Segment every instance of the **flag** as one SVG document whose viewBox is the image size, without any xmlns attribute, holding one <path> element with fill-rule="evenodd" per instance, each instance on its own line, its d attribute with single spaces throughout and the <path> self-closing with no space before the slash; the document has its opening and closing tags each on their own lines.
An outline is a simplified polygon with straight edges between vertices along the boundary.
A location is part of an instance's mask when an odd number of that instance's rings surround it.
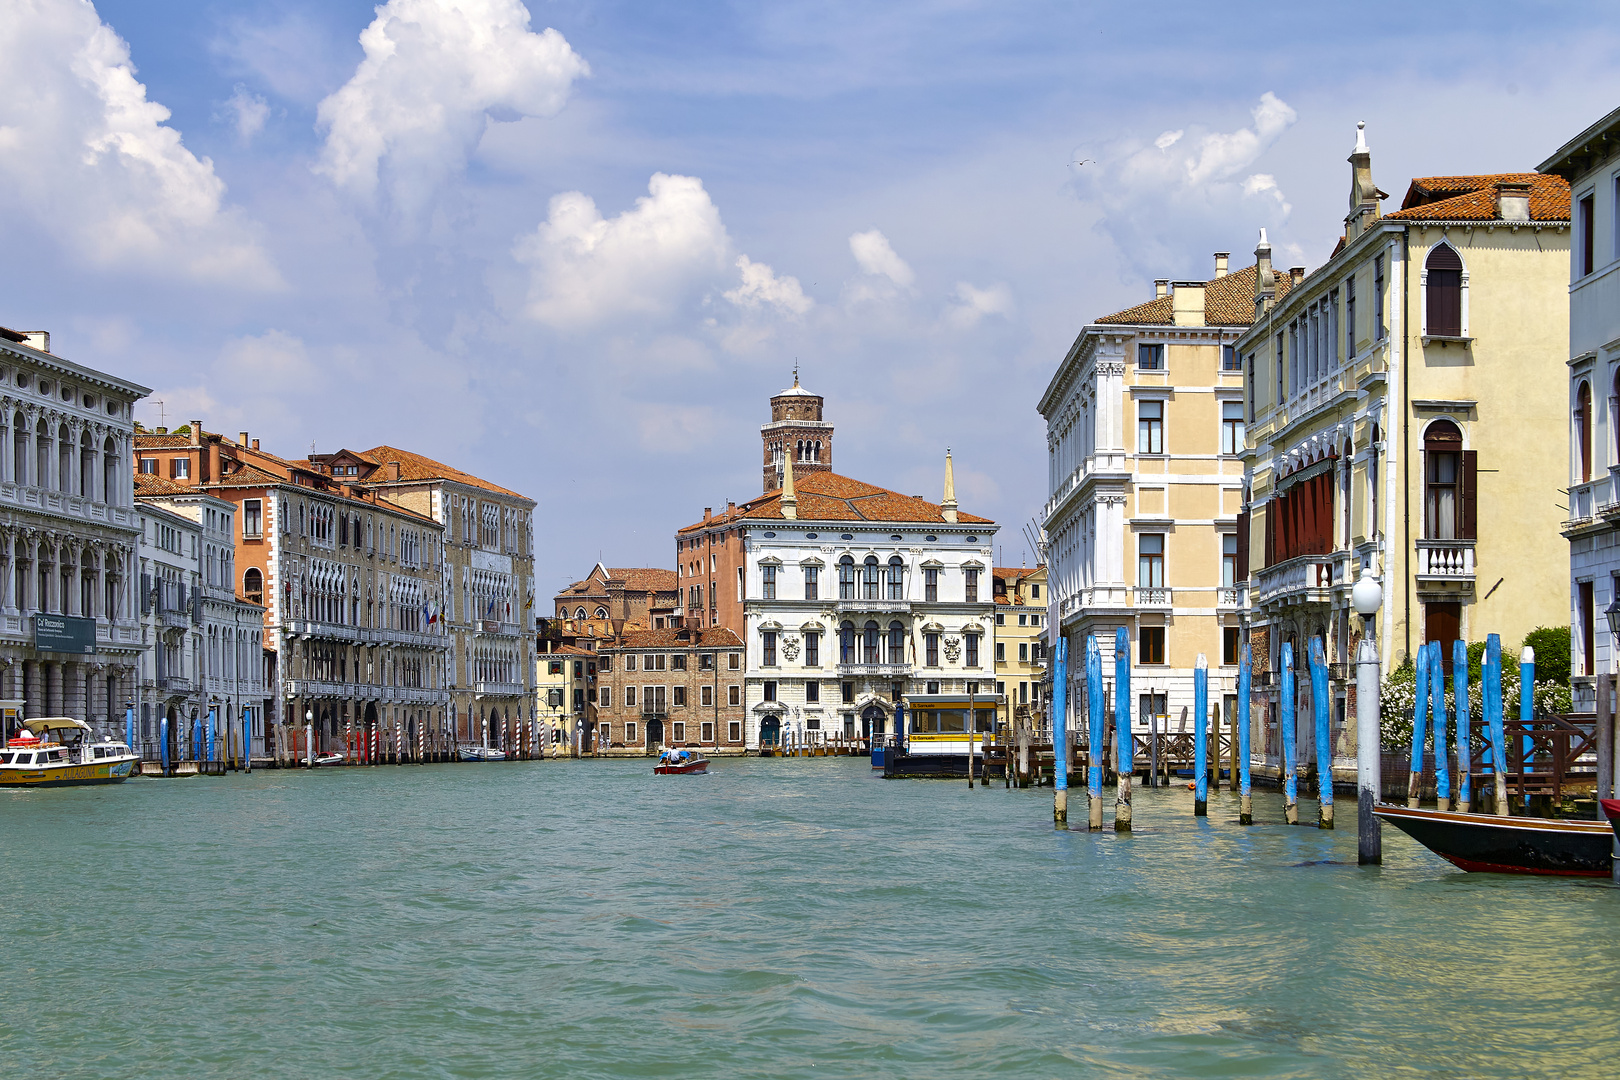
<svg viewBox="0 0 1620 1080">
<path fill-rule="evenodd" d="M 491 595 L 486 611 L 486 618 L 493 616 L 495 608 L 495 598 Z"/>
</svg>

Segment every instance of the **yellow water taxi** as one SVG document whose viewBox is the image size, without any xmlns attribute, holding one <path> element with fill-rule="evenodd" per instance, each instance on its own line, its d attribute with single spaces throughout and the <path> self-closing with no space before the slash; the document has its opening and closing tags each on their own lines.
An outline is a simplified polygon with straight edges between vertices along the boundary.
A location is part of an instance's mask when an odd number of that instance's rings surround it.
<svg viewBox="0 0 1620 1080">
<path fill-rule="evenodd" d="M 0 751 L 0 787 L 43 787 L 94 784 L 120 783 L 130 776 L 138 758 L 124 742 L 113 740 L 89 741 L 93 730 L 86 722 L 70 717 L 39 717 L 24 721 L 21 732 L 9 739 Z"/>
</svg>

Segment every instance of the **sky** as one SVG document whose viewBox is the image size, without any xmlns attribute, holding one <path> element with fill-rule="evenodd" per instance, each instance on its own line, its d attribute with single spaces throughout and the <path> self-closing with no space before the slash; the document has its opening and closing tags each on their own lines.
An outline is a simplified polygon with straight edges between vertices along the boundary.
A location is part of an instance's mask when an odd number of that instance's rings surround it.
<svg viewBox="0 0 1620 1080">
<path fill-rule="evenodd" d="M 1478 3 L 1357 11 L 1331 5 L 908 2 L 634 3 L 529 0 L 0 0 L 0 326 L 51 332 L 53 353 L 152 386 L 136 418 L 250 435 L 284 457 L 391 443 L 437 458 L 533 498 L 540 590 L 582 578 L 592 564 L 673 566 L 673 533 L 710 507 L 757 496 L 768 398 L 793 380 L 826 397 L 840 474 L 938 501 L 950 446 L 962 509 L 999 521 L 998 564 L 1034 564 L 1022 533 L 1047 497 L 1044 425 L 1034 406 L 1084 323 L 1151 297 L 1154 278 L 1209 278 L 1216 250 L 1245 267 L 1263 226 L 1282 265 L 1319 266 L 1343 227 L 1356 122 L 1366 121 L 1375 181 L 1398 202 L 1413 176 L 1528 170 L 1620 101 L 1620 32 L 1609 4 Z"/>
</svg>

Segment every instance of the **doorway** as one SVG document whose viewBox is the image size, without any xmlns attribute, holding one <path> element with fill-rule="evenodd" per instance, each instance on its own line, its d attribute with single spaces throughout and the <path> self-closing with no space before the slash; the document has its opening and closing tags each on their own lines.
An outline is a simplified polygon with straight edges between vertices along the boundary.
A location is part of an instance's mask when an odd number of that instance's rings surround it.
<svg viewBox="0 0 1620 1080">
<path fill-rule="evenodd" d="M 762 720 L 760 728 L 760 746 L 779 746 L 781 739 L 781 721 L 778 715 L 772 714 Z"/>
</svg>

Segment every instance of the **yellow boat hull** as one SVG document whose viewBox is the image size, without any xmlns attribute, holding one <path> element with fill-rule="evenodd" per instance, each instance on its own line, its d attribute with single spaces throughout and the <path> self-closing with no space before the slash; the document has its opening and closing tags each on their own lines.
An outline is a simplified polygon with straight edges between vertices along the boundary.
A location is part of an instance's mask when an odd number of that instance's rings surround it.
<svg viewBox="0 0 1620 1080">
<path fill-rule="evenodd" d="M 46 787 L 120 783 L 129 778 L 135 763 L 134 757 L 81 764 L 64 763 L 37 767 L 16 767 L 0 766 L 0 787 Z"/>
</svg>

